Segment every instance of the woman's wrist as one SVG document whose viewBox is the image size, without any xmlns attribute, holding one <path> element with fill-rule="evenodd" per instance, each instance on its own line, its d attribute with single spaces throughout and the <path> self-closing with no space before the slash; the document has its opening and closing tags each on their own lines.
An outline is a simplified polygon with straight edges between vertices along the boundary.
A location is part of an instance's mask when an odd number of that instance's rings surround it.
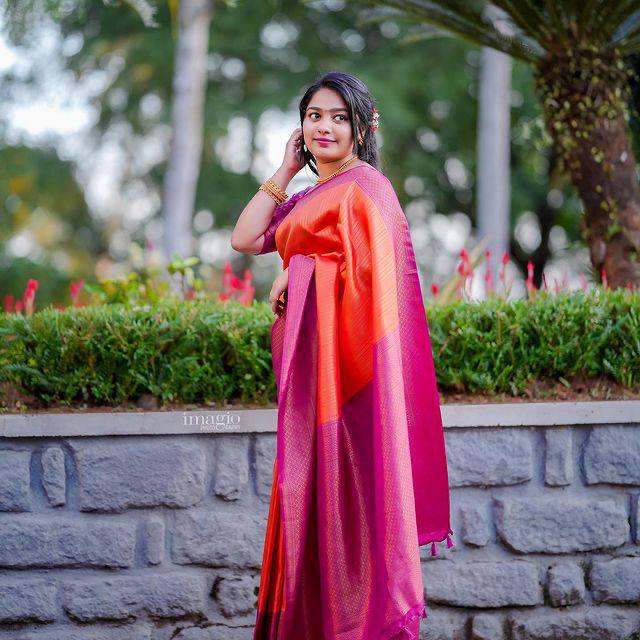
<svg viewBox="0 0 640 640">
<path fill-rule="evenodd" d="M 284 166 L 280 166 L 276 172 L 272 175 L 270 179 L 276 183 L 283 191 L 286 191 L 288 185 L 296 174 Z"/>
</svg>

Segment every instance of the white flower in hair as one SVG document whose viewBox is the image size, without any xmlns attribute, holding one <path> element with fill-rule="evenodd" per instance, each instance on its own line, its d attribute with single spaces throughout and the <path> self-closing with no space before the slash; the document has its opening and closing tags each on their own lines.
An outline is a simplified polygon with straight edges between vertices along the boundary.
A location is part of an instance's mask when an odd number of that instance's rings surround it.
<svg viewBox="0 0 640 640">
<path fill-rule="evenodd" d="M 373 131 L 375 132 L 379 127 L 379 114 L 378 110 L 374 107 L 373 109 L 372 130 Z"/>
</svg>

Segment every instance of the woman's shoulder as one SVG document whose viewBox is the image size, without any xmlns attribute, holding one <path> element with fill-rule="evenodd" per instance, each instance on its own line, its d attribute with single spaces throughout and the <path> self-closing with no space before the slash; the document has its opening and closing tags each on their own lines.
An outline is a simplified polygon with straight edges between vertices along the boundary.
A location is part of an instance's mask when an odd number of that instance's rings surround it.
<svg viewBox="0 0 640 640">
<path fill-rule="evenodd" d="M 352 172 L 352 180 L 361 188 L 371 195 L 376 194 L 381 195 L 388 194 L 391 190 L 395 195 L 395 191 L 391 182 L 381 170 L 367 163 L 364 163 L 354 168 Z"/>
</svg>

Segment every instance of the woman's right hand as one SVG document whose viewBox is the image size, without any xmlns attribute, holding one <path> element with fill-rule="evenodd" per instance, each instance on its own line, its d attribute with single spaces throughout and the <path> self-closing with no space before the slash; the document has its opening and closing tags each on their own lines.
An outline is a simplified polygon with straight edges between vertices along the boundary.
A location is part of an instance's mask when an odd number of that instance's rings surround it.
<svg viewBox="0 0 640 640">
<path fill-rule="evenodd" d="M 302 128 L 298 126 L 292 133 L 286 144 L 285 152 L 282 164 L 283 167 L 294 175 L 298 173 L 306 164 L 302 148 L 304 142 Z"/>
<path fill-rule="evenodd" d="M 288 267 L 276 277 L 268 298 L 271 304 L 273 312 L 279 316 L 283 314 L 286 306 L 288 285 Z"/>
</svg>

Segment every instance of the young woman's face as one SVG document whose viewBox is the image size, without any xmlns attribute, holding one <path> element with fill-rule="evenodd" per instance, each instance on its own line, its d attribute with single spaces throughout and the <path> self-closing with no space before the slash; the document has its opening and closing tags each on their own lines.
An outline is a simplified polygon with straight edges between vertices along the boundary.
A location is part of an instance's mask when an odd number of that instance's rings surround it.
<svg viewBox="0 0 640 640">
<path fill-rule="evenodd" d="M 353 154 L 353 138 L 349 114 L 346 103 L 338 92 L 330 88 L 322 87 L 310 99 L 303 121 L 303 131 L 304 141 L 311 154 L 318 160 L 326 163 L 340 160 Z M 323 138 L 329 142 L 322 142 Z"/>
</svg>

